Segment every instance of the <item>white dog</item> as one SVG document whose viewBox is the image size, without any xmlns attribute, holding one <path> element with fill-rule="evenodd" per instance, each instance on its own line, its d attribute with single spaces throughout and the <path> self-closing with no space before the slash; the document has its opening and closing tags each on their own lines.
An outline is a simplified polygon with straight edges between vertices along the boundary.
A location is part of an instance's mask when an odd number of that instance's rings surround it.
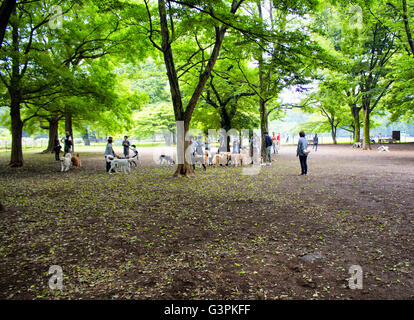
<svg viewBox="0 0 414 320">
<path fill-rule="evenodd" d="M 141 159 L 141 155 L 138 152 L 135 145 L 133 145 L 129 148 L 134 152 L 134 154 L 131 158 L 131 159 L 136 158 L 137 162 L 141 165 L 142 163 Z M 133 165 L 137 166 L 137 164 L 134 160 L 131 164 L 135 164 Z"/>
<path fill-rule="evenodd" d="M 173 165 L 175 164 L 175 162 L 171 156 L 162 154 L 161 156 L 160 154 L 159 160 L 159 164 L 161 165 L 165 162 L 166 164 Z"/>
<path fill-rule="evenodd" d="M 382 152 L 386 151 L 384 152 L 389 152 L 389 147 L 387 146 L 380 145 L 382 146 L 378 147 L 378 151 Z"/>
<path fill-rule="evenodd" d="M 214 163 L 214 161 L 216 153 L 217 152 L 207 151 L 208 155 L 208 165 L 213 165 Z"/>
<path fill-rule="evenodd" d="M 112 171 L 119 172 L 118 169 L 122 170 L 125 173 L 130 173 L 131 167 L 131 163 L 135 161 L 134 160 L 133 158 L 123 159 L 115 159 L 111 156 L 107 156 L 107 161 L 111 163 L 111 166 L 109 172 L 110 174 Z"/>
<path fill-rule="evenodd" d="M 361 148 L 362 146 L 361 142 L 356 142 L 353 144 L 353 148 Z"/>
<path fill-rule="evenodd" d="M 69 171 L 71 164 L 72 154 L 67 152 L 65 156 L 60 158 L 61 166 L 61 172 L 65 172 Z"/>
</svg>

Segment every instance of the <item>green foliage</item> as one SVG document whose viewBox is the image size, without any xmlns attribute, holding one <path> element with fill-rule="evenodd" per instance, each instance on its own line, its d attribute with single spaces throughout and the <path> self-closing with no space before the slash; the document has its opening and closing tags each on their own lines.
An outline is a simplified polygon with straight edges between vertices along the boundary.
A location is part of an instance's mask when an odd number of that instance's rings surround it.
<svg viewBox="0 0 414 320">
<path fill-rule="evenodd" d="M 303 104 L 307 105 L 302 109 L 306 112 L 316 114 L 304 125 L 304 129 L 312 131 L 325 132 L 331 132 L 333 138 L 336 137 L 337 128 L 346 128 L 352 126 L 352 118 L 348 108 L 345 94 L 340 85 L 338 85 L 338 81 L 335 73 L 331 73 L 323 76 L 323 80 L 319 85 L 317 92 L 310 95 Z"/>
<path fill-rule="evenodd" d="M 148 138 L 152 136 L 157 133 L 160 134 L 163 130 L 167 130 L 171 132 L 175 132 L 176 124 L 172 107 L 170 103 L 162 102 L 164 103 L 152 104 L 148 105 L 142 108 L 139 112 L 135 112 L 133 116 L 133 130 L 129 132 L 132 136 L 140 138 Z"/>
</svg>

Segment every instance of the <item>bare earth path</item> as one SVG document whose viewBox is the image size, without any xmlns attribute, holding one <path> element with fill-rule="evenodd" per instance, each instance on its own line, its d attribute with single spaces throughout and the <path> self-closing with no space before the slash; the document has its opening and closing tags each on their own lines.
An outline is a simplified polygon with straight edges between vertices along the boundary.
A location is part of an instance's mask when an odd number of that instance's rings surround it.
<svg viewBox="0 0 414 320">
<path fill-rule="evenodd" d="M 79 299 L 194 299 L 414 299 L 414 250 L 413 246 L 414 210 L 414 144 L 390 145 L 390 152 L 352 150 L 349 145 L 338 146 L 324 145 L 309 157 L 309 173 L 307 177 L 299 176 L 299 163 L 293 146 L 282 147 L 271 167 L 262 167 L 258 175 L 242 175 L 242 168 L 209 167 L 205 173 L 199 168 L 194 179 L 172 178 L 173 168 L 157 166 L 152 160 L 152 152 L 160 149 L 142 149 L 144 164 L 130 174 L 107 175 L 104 171 L 103 154 L 81 153 L 83 168 L 61 173 L 53 155 L 26 154 L 26 167 L 12 170 L 6 167 L 8 155 L 0 153 L 0 196 L 8 211 L 0 213 L 0 298 L 5 299 Z M 50 265 L 60 265 L 64 271 L 63 289 L 58 292 L 48 289 Z M 363 289 L 350 290 L 348 283 L 350 265 L 359 265 L 363 271 Z M 318 258 L 312 262 L 306 260 L 306 254 L 315 254 Z"/>
</svg>

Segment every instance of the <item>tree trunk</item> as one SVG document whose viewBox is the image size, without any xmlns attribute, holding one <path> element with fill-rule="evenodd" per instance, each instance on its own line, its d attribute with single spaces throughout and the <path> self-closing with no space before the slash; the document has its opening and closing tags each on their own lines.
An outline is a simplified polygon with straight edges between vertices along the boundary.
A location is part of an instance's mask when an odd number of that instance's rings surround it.
<svg viewBox="0 0 414 320">
<path fill-rule="evenodd" d="M 55 141 L 56 137 L 58 134 L 58 126 L 59 120 L 57 117 L 53 117 L 49 119 L 48 118 L 49 125 L 46 129 L 50 130 L 49 131 L 48 147 L 41 153 L 53 153 L 54 151 Z"/>
<path fill-rule="evenodd" d="M 171 146 L 171 132 L 167 129 L 163 129 L 162 132 L 165 142 L 167 146 Z"/>
<path fill-rule="evenodd" d="M 409 23 L 409 19 L 407 13 L 407 2 L 406 0 L 402 0 L 403 15 L 403 19 L 406 33 L 408 43 L 411 50 L 411 52 L 414 58 L 414 41 L 413 41 Z"/>
<path fill-rule="evenodd" d="M 23 166 L 22 138 L 23 128 L 23 123 L 21 116 L 20 106 L 22 98 L 21 96 L 20 85 L 21 76 L 19 72 L 20 66 L 19 37 L 18 26 L 13 24 L 12 27 L 12 38 L 14 53 L 13 51 L 12 64 L 11 86 L 8 88 L 10 97 L 10 111 L 12 131 L 12 144 L 11 159 L 9 165 L 12 167 L 19 167 Z M 16 11 L 14 10 L 12 15 L 16 16 Z"/>
<path fill-rule="evenodd" d="M 363 131 L 363 138 L 364 136 L 363 143 L 363 150 L 371 150 L 370 141 L 370 111 L 369 107 L 363 109 L 363 116 L 364 114 L 363 122 L 364 126 Z"/>
<path fill-rule="evenodd" d="M 357 111 L 354 117 L 354 131 L 353 135 L 354 139 L 354 143 L 359 142 L 360 142 L 360 125 L 359 110 Z"/>
<path fill-rule="evenodd" d="M 354 126 L 354 130 L 353 135 L 354 143 L 359 142 L 360 142 L 360 112 L 361 108 L 354 105 L 352 105 L 351 107 L 350 105 L 352 116 L 353 116 Z"/>
<path fill-rule="evenodd" d="M 12 142 L 11 159 L 9 165 L 12 167 L 20 167 L 24 164 L 23 160 L 22 143 L 23 123 L 21 119 L 20 108 L 20 102 L 12 97 L 12 101 L 10 110 L 12 130 Z"/>
<path fill-rule="evenodd" d="M 201 72 L 198 79 L 198 83 L 184 111 L 183 107 L 177 72 L 174 61 L 170 38 L 170 31 L 168 25 L 168 19 L 165 0 L 158 0 L 158 8 L 160 20 L 160 25 L 162 41 L 161 47 L 157 46 L 163 53 L 167 74 L 170 86 L 170 91 L 174 109 L 175 121 L 184 121 L 184 135 L 188 132 L 190 123 L 194 109 L 204 89 L 206 83 L 210 76 L 218 57 L 227 28 L 215 26 L 215 42 L 208 61 L 203 72 Z M 187 162 L 184 155 L 184 163 L 178 165 L 177 169 L 174 175 L 194 176 L 194 172 L 191 164 Z M 242 2 L 235 2 L 232 6 L 231 12 L 234 13 Z M 184 141 L 184 153 L 188 145 L 188 141 Z M 177 148 L 177 157 L 183 155 L 178 155 L 182 151 Z M 173 18 L 170 22 L 173 23 Z M 152 38 L 152 29 L 151 36 Z"/>
<path fill-rule="evenodd" d="M 83 138 L 85 146 L 90 146 L 90 137 L 89 132 L 86 126 L 85 128 L 85 132 L 83 136 Z"/>
<path fill-rule="evenodd" d="M 266 148 L 266 144 L 265 140 L 264 133 L 268 131 L 268 122 L 267 105 L 266 101 L 265 101 L 262 99 L 260 99 L 260 106 L 261 130 L 261 155 L 263 158 L 264 160 Z"/>
<path fill-rule="evenodd" d="M 227 133 L 230 131 L 231 127 L 231 120 L 227 112 L 224 107 L 221 106 L 220 109 L 221 107 L 222 112 L 220 112 L 221 118 L 221 125 L 222 129 L 224 129 L 226 133 L 226 152 L 230 152 L 231 148 L 230 143 L 230 137 Z"/>
<path fill-rule="evenodd" d="M 74 139 L 73 135 L 72 120 L 72 113 L 66 107 L 65 116 L 65 131 L 67 131 L 69 132 L 72 139 L 72 154 L 74 151 Z"/>
<path fill-rule="evenodd" d="M 336 129 L 332 124 L 331 127 L 331 134 L 334 146 L 335 145 L 337 144 L 336 133 Z"/>
<path fill-rule="evenodd" d="M 172 135 L 172 140 L 174 145 L 176 145 L 177 141 L 176 137 L 176 133 L 175 130 L 170 130 L 170 131 Z"/>
<path fill-rule="evenodd" d="M 1 49 L 5 33 L 9 19 L 16 5 L 16 0 L 4 0 L 0 8 L 0 47 Z"/>
<path fill-rule="evenodd" d="M 2 203 L 0 201 L 0 212 L 2 212 L 6 211 L 6 210 Z"/>
<path fill-rule="evenodd" d="M 186 177 L 194 177 L 195 175 L 192 164 L 188 162 L 185 156 L 184 157 L 184 163 L 180 164 L 177 165 L 177 168 L 174 174 L 175 177 L 185 176 Z M 184 153 L 188 155 L 189 155 L 190 151 L 189 150 L 189 145 L 190 147 L 189 141 L 184 141 Z M 189 130 L 185 130 L 186 134 Z"/>
</svg>

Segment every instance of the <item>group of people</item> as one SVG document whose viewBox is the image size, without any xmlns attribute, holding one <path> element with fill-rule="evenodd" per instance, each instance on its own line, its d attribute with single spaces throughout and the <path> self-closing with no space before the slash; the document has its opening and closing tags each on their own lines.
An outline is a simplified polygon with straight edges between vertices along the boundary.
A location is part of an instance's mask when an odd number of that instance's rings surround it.
<svg viewBox="0 0 414 320">
<path fill-rule="evenodd" d="M 278 150 L 280 149 L 280 141 L 281 137 L 279 132 L 277 135 L 277 137 L 274 131 L 271 138 L 272 140 L 273 153 L 276 154 L 278 154 Z"/>
<path fill-rule="evenodd" d="M 310 151 L 308 149 L 308 142 L 304 131 L 299 131 L 299 138 L 296 155 L 299 158 L 301 167 L 301 175 L 307 175 L 307 159 Z M 262 164 L 270 166 L 272 161 L 271 153 L 273 147 L 274 154 L 277 154 L 280 147 L 280 133 L 276 136 L 274 132 L 271 138 L 267 132 L 264 132 L 266 152 Z M 190 151 L 193 156 L 196 154 L 203 156 L 203 145 L 206 152 L 207 151 L 211 151 L 211 137 L 206 133 L 204 144 L 203 143 L 201 134 L 195 140 L 193 136 L 190 137 Z M 250 142 L 253 148 L 253 159 L 256 155 L 260 155 L 260 139 L 254 131 L 251 141 Z M 227 143 L 225 136 L 220 134 L 218 138 L 219 147 L 217 153 L 223 152 L 227 151 L 226 143 Z M 124 140 L 122 142 L 124 158 L 129 158 L 129 149 L 131 144 L 127 136 L 124 136 Z M 109 137 L 105 152 L 105 157 L 110 156 L 115 157 L 115 153 L 112 146 L 113 141 L 112 137 Z M 72 141 L 69 132 L 66 132 L 66 136 L 62 140 L 65 144 L 65 152 L 71 152 Z M 238 138 L 234 138 L 233 143 L 233 153 L 240 153 L 241 146 Z M 317 152 L 318 140 L 318 136 L 316 133 L 313 138 L 313 149 Z M 106 163 L 106 171 L 109 172 L 111 165 L 107 160 Z M 60 147 L 59 141 L 57 136 L 57 143 Z M 193 163 L 193 168 L 195 167 L 195 163 Z M 203 164 L 204 170 L 205 168 L 205 164 Z"/>
<path fill-rule="evenodd" d="M 211 146 L 212 140 L 208 133 L 206 133 L 204 143 L 203 145 L 202 136 L 200 134 L 196 139 L 192 136 L 190 136 L 190 151 L 193 156 L 203 156 L 203 147 L 204 145 L 205 151 L 211 151 Z M 278 154 L 280 147 L 280 134 L 273 133 L 272 137 L 269 136 L 268 132 L 264 132 L 265 138 L 266 152 L 265 165 L 271 165 L 271 152 L 273 147 L 274 154 Z M 253 162 L 256 163 L 255 160 L 260 158 L 260 149 L 261 145 L 260 141 L 260 137 L 254 132 L 252 137 L 248 143 L 252 146 L 253 152 Z M 227 148 L 228 141 L 226 136 L 220 133 L 217 140 L 219 145 L 217 152 L 219 154 L 225 152 L 231 148 Z M 233 137 L 232 152 L 234 154 L 240 154 L 242 149 L 244 149 L 247 147 L 242 147 L 239 137 Z M 192 165 L 195 167 L 195 164 Z"/>
<path fill-rule="evenodd" d="M 113 147 L 112 148 L 113 138 L 109 137 L 107 141 L 107 144 L 104 155 L 106 160 L 108 156 L 115 157 L 116 156 Z M 129 158 L 129 151 L 131 144 L 129 140 L 128 141 L 128 136 L 124 136 L 124 140 L 122 142 L 123 150 L 123 154 L 125 158 Z M 106 172 L 109 172 L 111 169 L 111 163 L 108 161 L 106 161 Z"/>
</svg>

